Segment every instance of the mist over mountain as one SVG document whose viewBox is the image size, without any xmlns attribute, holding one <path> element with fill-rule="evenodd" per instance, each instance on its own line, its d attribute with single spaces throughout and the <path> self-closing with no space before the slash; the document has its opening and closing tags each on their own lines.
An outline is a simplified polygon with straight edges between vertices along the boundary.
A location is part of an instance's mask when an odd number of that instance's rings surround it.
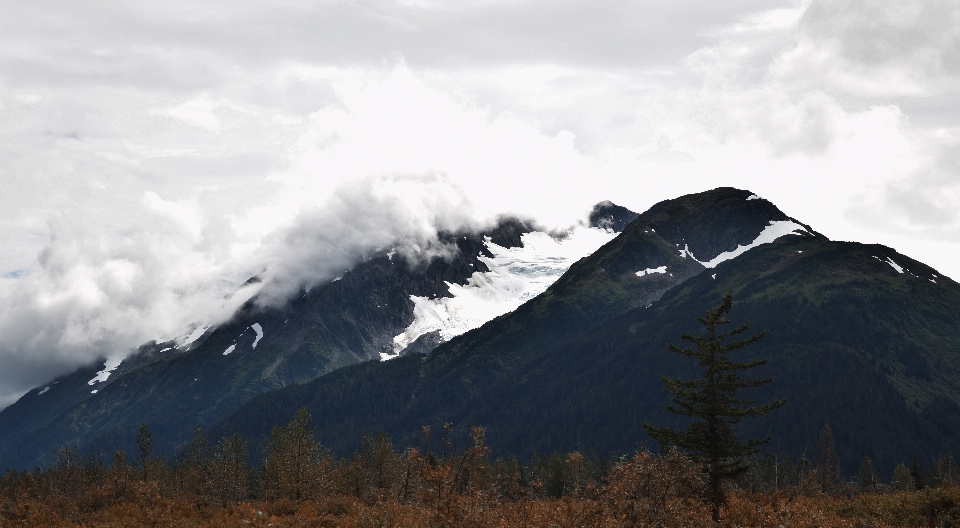
<svg viewBox="0 0 960 528">
<path fill-rule="evenodd" d="M 746 359 L 770 357 L 764 372 L 776 379 L 756 394 L 757 399 L 786 398 L 789 404 L 772 418 L 744 425 L 744 433 L 776 437 L 770 448 L 794 458 L 810 453 L 820 426 L 829 423 L 847 469 L 868 453 L 883 469 L 914 456 L 927 460 L 959 448 L 960 416 L 960 285 L 936 270 L 884 246 L 832 241 L 749 190 L 721 188 L 661 202 L 639 214 L 609 202 L 598 203 L 584 223 L 564 233 L 546 233 L 528 220 L 504 217 L 491 227 L 438 230 L 432 246 L 421 246 L 417 238 L 400 238 L 374 249 L 344 273 L 301 288 L 287 301 L 260 302 L 256 293 L 228 320 L 166 342 L 149 342 L 124 362 L 90 366 L 37 387 L 0 413 L 0 466 L 28 467 L 48 461 L 52 451 L 67 444 L 86 449 L 132 446 L 140 421 L 151 427 L 158 450 L 170 456 L 198 424 L 216 436 L 240 432 L 251 441 L 255 457 L 270 430 L 304 406 L 315 418 L 321 442 L 340 453 L 354 452 L 364 434 L 384 430 L 404 445 L 416 445 L 423 425 L 484 425 L 491 445 L 501 453 L 583 449 L 603 455 L 628 453 L 647 442 L 640 422 L 677 423 L 666 411 L 661 375 L 689 375 L 692 366 L 666 352 L 665 344 L 696 328 L 696 317 L 734 291 L 734 322 L 749 322 L 770 335 L 746 350 Z M 308 246 L 312 237 L 295 237 L 283 243 Z M 299 248 L 308 262 L 316 250 Z M 266 289 L 259 277 L 246 286 Z"/>
<path fill-rule="evenodd" d="M 302 291 L 329 282 L 365 260 L 392 247 L 409 261 L 419 261 L 451 250 L 438 240 L 438 233 L 490 227 L 496 219 L 478 219 L 461 191 L 441 174 L 406 175 L 391 174 L 364 178 L 335 187 L 321 203 L 304 208 L 259 239 L 240 240 L 197 213 L 197 204 L 166 201 L 154 194 L 142 199 L 154 223 L 113 237 L 89 231 L 82 222 L 53 224 L 54 234 L 39 256 L 41 268 L 11 283 L 9 292 L 0 279 L 0 292 L 6 300 L 0 307 L 0 406 L 6 405 L 37 384 L 99 360 L 120 361 L 149 340 L 165 341 L 189 334 L 196 325 L 219 324 L 229 319 L 246 301 L 255 296 L 259 305 L 280 306 Z M 253 275 L 261 279 L 254 283 L 244 282 Z M 278 213 L 270 211 L 270 225 Z"/>
<path fill-rule="evenodd" d="M 430 214 L 430 203 L 407 204 L 423 211 L 402 216 L 398 204 L 379 208 L 377 202 L 357 197 L 319 216 L 332 222 L 311 218 L 279 244 L 290 249 L 289 259 L 246 282 L 235 294 L 243 304 L 227 319 L 200 321 L 180 338 L 149 341 L 128 358 L 109 358 L 38 386 L 0 413 L 0 454 L 10 449 L 29 460 L 43 460 L 49 450 L 68 443 L 99 445 L 126 442 L 142 420 L 153 423 L 158 447 L 170 453 L 195 425 L 210 426 L 251 397 L 283 386 L 308 381 L 334 369 L 369 360 L 385 360 L 413 352 L 428 352 L 438 344 L 512 310 L 542 292 L 575 261 L 616 236 L 615 230 L 582 224 L 564 233 L 546 233 L 530 221 L 504 216 L 490 228 L 437 230 L 442 209 Z M 346 211 L 367 216 L 342 235 L 333 232 L 347 223 Z M 380 234 L 360 235 L 380 224 L 397 223 Z M 421 179 L 400 180 L 402 184 L 421 185 Z M 368 214 L 357 202 L 373 208 Z"/>
</svg>

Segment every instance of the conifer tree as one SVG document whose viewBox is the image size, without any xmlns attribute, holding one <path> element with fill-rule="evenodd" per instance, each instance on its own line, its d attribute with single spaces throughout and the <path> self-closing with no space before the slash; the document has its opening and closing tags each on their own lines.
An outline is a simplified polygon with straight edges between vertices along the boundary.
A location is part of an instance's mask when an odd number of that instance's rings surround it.
<svg viewBox="0 0 960 528">
<path fill-rule="evenodd" d="M 920 467 L 918 459 L 914 454 L 910 468 L 910 473 L 913 480 L 914 487 L 917 491 L 924 487 L 924 475 Z"/>
<path fill-rule="evenodd" d="M 861 462 L 857 477 L 857 481 L 860 491 L 865 493 L 878 491 L 879 479 L 875 467 L 870 457 L 865 455 Z"/>
<path fill-rule="evenodd" d="M 960 481 L 960 471 L 952 455 L 948 454 L 941 458 L 934 466 L 931 470 L 927 479 L 930 485 L 941 487 L 957 485 Z"/>
<path fill-rule="evenodd" d="M 916 490 L 915 489 L 913 478 L 906 466 L 902 462 L 896 466 L 894 470 L 891 482 L 891 487 L 896 491 L 904 491 L 908 492 Z"/>
<path fill-rule="evenodd" d="M 320 444 L 315 440 L 313 430 L 308 426 L 312 418 L 304 408 L 300 408 L 294 419 L 284 427 L 273 427 L 264 463 L 264 477 L 268 495 L 272 497 L 277 496 L 298 500 L 306 498 L 325 488 L 329 462 L 324 460 L 324 452 Z"/>
<path fill-rule="evenodd" d="M 735 426 L 742 418 L 764 416 L 785 404 L 785 399 L 762 405 L 752 405 L 756 402 L 736 396 L 740 389 L 758 387 L 770 382 L 770 378 L 741 378 L 741 373 L 768 363 L 766 359 L 749 362 L 736 362 L 728 355 L 764 337 L 765 331 L 743 339 L 727 340 L 738 336 L 749 329 L 749 323 L 722 333 L 721 327 L 730 323 L 726 318 L 733 305 L 732 292 L 728 292 L 718 307 L 708 310 L 704 317 L 697 317 L 706 332 L 701 335 L 684 334 L 680 338 L 692 342 L 696 347 L 683 349 L 671 344 L 666 345 L 670 351 L 698 360 L 704 372 L 700 378 L 686 380 L 664 376 L 662 380 L 672 397 L 673 404 L 666 408 L 671 412 L 694 419 L 687 427 L 681 430 L 644 424 L 646 431 L 665 449 L 677 448 L 685 452 L 703 468 L 708 478 L 706 499 L 712 504 L 712 516 L 715 523 L 720 523 L 719 509 L 726 499 L 722 488 L 723 481 L 737 477 L 749 468 L 748 457 L 755 454 L 770 438 L 744 440 L 738 437 Z"/>
<path fill-rule="evenodd" d="M 137 444 L 139 449 L 139 453 L 137 460 L 142 469 L 143 480 L 148 480 L 148 458 L 153 451 L 153 436 L 149 428 L 141 421 L 137 439 Z"/>
<path fill-rule="evenodd" d="M 212 486 L 214 494 L 222 504 L 239 501 L 246 498 L 248 487 L 247 482 L 250 469 L 247 464 L 248 448 L 246 441 L 238 433 L 230 437 L 224 437 L 217 445 L 209 465 L 212 473 Z M 278 461 L 273 460 L 275 465 Z"/>
<path fill-rule="evenodd" d="M 840 462 L 831 428 L 826 422 L 821 430 L 818 442 L 819 453 L 820 457 L 819 464 L 816 470 L 818 474 L 819 491 L 830 494 L 836 493 L 843 487 L 843 478 L 841 470 Z"/>
</svg>

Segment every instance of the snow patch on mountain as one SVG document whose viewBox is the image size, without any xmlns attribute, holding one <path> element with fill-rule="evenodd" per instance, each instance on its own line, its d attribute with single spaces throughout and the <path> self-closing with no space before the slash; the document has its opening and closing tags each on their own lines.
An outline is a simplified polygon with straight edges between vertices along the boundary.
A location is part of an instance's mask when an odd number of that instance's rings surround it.
<svg viewBox="0 0 960 528">
<path fill-rule="evenodd" d="M 604 244 L 616 237 L 617 233 L 604 229 L 579 226 L 568 232 L 566 237 L 559 239 L 542 232 L 524 233 L 521 238 L 522 247 L 506 248 L 493 243 L 488 236 L 485 243 L 493 258 L 480 255 L 479 259 L 491 270 L 486 272 L 474 272 L 466 284 L 447 283 L 450 296 L 433 299 L 417 296 L 410 297 L 414 304 L 414 322 L 393 339 L 393 354 L 381 353 L 381 361 L 392 358 L 422 335 L 438 331 L 443 342 L 477 327 L 496 317 L 512 311 L 543 292 L 552 284 L 576 261 L 591 254 Z"/>
<path fill-rule="evenodd" d="M 179 346 L 187 347 L 194 342 L 204 335 L 204 333 L 213 325 L 200 325 L 193 330 L 190 334 L 183 338 L 183 340 Z"/>
<path fill-rule="evenodd" d="M 639 271 L 635 272 L 638 277 L 643 277 L 643 276 L 656 273 L 657 274 L 665 274 L 667 267 L 666 265 L 655 268 L 648 268 L 644 270 Z"/>
<path fill-rule="evenodd" d="M 44 394 L 50 390 L 50 386 L 46 386 L 45 388 L 38 393 L 38 395 L 40 395 Z"/>
<path fill-rule="evenodd" d="M 690 259 L 700 262 L 693 254 L 689 249 L 688 244 L 684 244 L 684 249 L 679 250 L 680 256 L 681 258 Z"/>
<path fill-rule="evenodd" d="M 259 323 L 255 323 L 250 326 L 256 333 L 256 336 L 251 348 L 255 349 L 257 345 L 264 335 L 262 327 Z"/>
<path fill-rule="evenodd" d="M 224 356 L 228 355 L 234 351 L 235 351 L 236 347 L 236 344 L 233 344 L 229 346 L 223 353 Z"/>
<path fill-rule="evenodd" d="M 899 274 L 903 274 L 905 269 L 893 261 L 890 257 L 887 257 L 887 259 L 885 262 L 895 269 Z"/>
<path fill-rule="evenodd" d="M 107 359 L 102 370 L 98 371 L 95 377 L 88 381 L 88 385 L 93 385 L 96 383 L 105 382 L 122 361 L 123 358 L 115 357 Z"/>
<path fill-rule="evenodd" d="M 782 236 L 791 234 L 798 235 L 797 231 L 808 233 L 807 229 L 798 223 L 788 220 L 781 221 L 771 221 L 758 236 L 754 241 L 747 245 L 738 245 L 737 249 L 721 253 L 709 261 L 704 262 L 697 260 L 687 246 L 679 252 L 682 258 L 690 258 L 698 262 L 707 268 L 713 268 L 722 262 L 735 258 L 749 250 L 760 245 L 773 242 L 778 238 Z"/>
</svg>

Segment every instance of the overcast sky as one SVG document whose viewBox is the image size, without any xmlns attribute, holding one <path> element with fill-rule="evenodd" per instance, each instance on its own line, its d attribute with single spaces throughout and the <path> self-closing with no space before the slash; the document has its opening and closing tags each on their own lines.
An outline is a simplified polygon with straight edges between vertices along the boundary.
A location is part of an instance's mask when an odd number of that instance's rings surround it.
<svg viewBox="0 0 960 528">
<path fill-rule="evenodd" d="M 30 388 L 97 357 L 122 355 L 146 340 L 177 335 L 192 322 L 224 316 L 223 298 L 254 272 L 274 278 L 278 296 L 304 282 L 329 280 L 370 250 L 399 241 L 427 246 L 437 229 L 482 223 L 502 211 L 530 216 L 551 227 L 571 226 L 597 201 L 609 199 L 639 212 L 659 201 L 724 185 L 750 189 L 831 238 L 885 244 L 960 280 L 960 2 L 926 1 L 460 0 L 111 1 L 5 0 L 0 15 L 0 408 Z"/>
</svg>

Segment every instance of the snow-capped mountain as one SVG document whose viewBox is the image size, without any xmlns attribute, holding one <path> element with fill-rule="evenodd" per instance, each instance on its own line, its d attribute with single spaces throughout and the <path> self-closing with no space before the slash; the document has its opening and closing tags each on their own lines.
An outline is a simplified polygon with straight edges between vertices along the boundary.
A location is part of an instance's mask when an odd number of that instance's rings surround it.
<svg viewBox="0 0 960 528">
<path fill-rule="evenodd" d="M 112 357 L 36 388 L 0 413 L 0 460 L 17 460 L 24 444 L 29 452 L 38 442 L 53 447 L 60 441 L 92 442 L 114 437 L 123 442 L 121 431 L 141 420 L 159 418 L 180 434 L 180 424 L 197 423 L 209 426 L 252 396 L 293 383 L 301 383 L 341 367 L 370 360 L 384 360 L 415 352 L 428 352 L 439 344 L 513 310 L 539 294 L 562 275 L 570 265 L 616 237 L 618 227 L 637 214 L 612 204 L 599 204 L 591 214 L 603 214 L 608 224 L 577 225 L 565 233 L 546 233 L 530 222 L 506 217 L 488 231 L 440 234 L 441 242 L 455 251 L 425 262 L 409 262 L 391 248 L 373 256 L 331 282 L 312 288 L 279 308 L 259 308 L 252 298 L 228 322 L 217 325 L 198 323 L 176 338 L 147 343 L 127 358 Z M 75 424 L 81 432 L 77 437 L 40 441 L 63 420 Z M 174 445 L 177 437 L 170 435 L 166 447 Z"/>
<path fill-rule="evenodd" d="M 407 357 L 343 370 L 302 385 L 265 394 L 241 406 L 213 430 L 216 435 L 240 433 L 260 450 L 274 425 L 285 423 L 302 406 L 314 417 L 321 443 L 342 454 L 356 452 L 362 433 L 385 430 L 398 445 L 420 445 L 423 427 L 453 423 L 463 435 L 472 424 L 484 426 L 488 443 L 503 456 L 580 450 L 604 456 L 626 454 L 651 441 L 640 424 L 676 423 L 660 377 L 696 375 L 690 359 L 668 352 L 666 344 L 686 345 L 680 334 L 703 332 L 695 319 L 716 306 L 728 291 L 735 293 L 731 326 L 752 322 L 751 332 L 768 331 L 766 337 L 739 352 L 741 361 L 770 360 L 753 374 L 773 377 L 772 383 L 742 396 L 762 402 L 786 397 L 788 404 L 770 417 L 741 424 L 745 436 L 775 437 L 769 448 L 795 459 L 813 451 L 824 422 L 833 430 L 839 457 L 847 472 L 855 472 L 865 454 L 886 471 L 915 456 L 923 466 L 960 447 L 960 301 L 960 285 L 929 267 L 887 247 L 829 240 L 746 190 L 717 189 L 662 202 L 637 217 L 612 241 L 573 265 L 545 292 L 506 315 L 444 343 L 427 356 Z M 454 442 L 469 442 L 465 436 L 454 436 Z"/>
<path fill-rule="evenodd" d="M 335 450 L 352 453 L 363 434 L 384 429 L 403 443 L 416 442 L 422 425 L 483 424 L 493 445 L 515 454 L 584 448 L 599 453 L 628 452 L 644 439 L 640 422 L 661 420 L 664 404 L 660 376 L 684 367 L 663 350 L 683 332 L 696 331 L 695 318 L 733 289 L 739 317 L 771 332 L 750 352 L 771 359 L 770 370 L 790 403 L 772 424 L 776 431 L 756 431 L 758 436 L 793 431 L 781 447 L 796 458 L 825 420 L 836 431 L 850 423 L 851 433 L 837 436 L 846 463 L 855 463 L 865 446 L 852 431 L 864 431 L 900 451 L 924 454 L 959 446 L 951 432 L 960 430 L 960 398 L 950 388 L 960 384 L 960 284 L 889 248 L 829 240 L 750 191 L 723 188 L 660 202 L 640 215 L 605 201 L 592 210 L 587 224 L 563 233 L 544 233 L 528 222 L 508 218 L 483 233 L 444 233 L 441 240 L 452 252 L 415 265 L 388 248 L 329 283 L 310 289 L 279 308 L 261 309 L 248 302 L 228 323 L 206 328 L 202 324 L 174 340 L 148 344 L 120 364 L 97 364 L 35 389 L 0 413 L 0 465 L 31 467 L 65 444 L 131 448 L 141 420 L 152 428 L 157 449 L 170 455 L 198 424 L 219 434 L 244 433 L 256 453 L 272 426 L 286 421 L 303 405 L 316 419 L 321 440 Z M 892 461 L 897 453 L 871 453 L 873 460 Z"/>
</svg>

